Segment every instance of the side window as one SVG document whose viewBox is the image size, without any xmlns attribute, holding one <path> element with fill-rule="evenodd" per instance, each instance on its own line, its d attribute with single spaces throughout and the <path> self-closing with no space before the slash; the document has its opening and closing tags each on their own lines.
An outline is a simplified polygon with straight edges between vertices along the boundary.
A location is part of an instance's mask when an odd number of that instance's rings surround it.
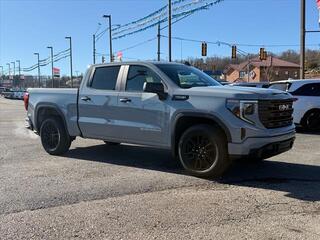
<svg viewBox="0 0 320 240">
<path fill-rule="evenodd" d="M 320 83 L 310 83 L 312 84 L 307 84 L 302 86 L 293 92 L 292 91 L 292 95 L 301 96 L 320 96 Z"/>
<path fill-rule="evenodd" d="M 91 87 L 95 89 L 108 90 L 115 90 L 115 88 L 117 81 L 118 75 L 120 68 L 120 66 L 110 66 L 106 67 L 100 67 L 95 69 L 94 75 L 91 83 Z"/>
<path fill-rule="evenodd" d="M 126 83 L 126 91 L 137 92 L 142 92 L 143 90 L 143 86 L 145 82 L 161 82 L 160 78 L 152 71 L 148 68 L 144 66 L 137 66 L 133 65 L 131 66 L 130 66 Z"/>
</svg>

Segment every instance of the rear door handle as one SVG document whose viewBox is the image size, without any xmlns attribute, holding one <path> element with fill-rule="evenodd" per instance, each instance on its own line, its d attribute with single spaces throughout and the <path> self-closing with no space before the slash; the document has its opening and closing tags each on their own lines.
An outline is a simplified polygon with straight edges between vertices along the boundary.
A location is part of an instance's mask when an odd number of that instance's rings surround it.
<svg viewBox="0 0 320 240">
<path fill-rule="evenodd" d="M 121 97 L 120 102 L 126 103 L 131 102 L 131 99 L 127 98 L 122 98 Z"/>
<path fill-rule="evenodd" d="M 82 97 L 81 96 L 81 100 L 86 101 L 90 101 L 92 99 L 90 97 L 86 96 Z"/>
</svg>

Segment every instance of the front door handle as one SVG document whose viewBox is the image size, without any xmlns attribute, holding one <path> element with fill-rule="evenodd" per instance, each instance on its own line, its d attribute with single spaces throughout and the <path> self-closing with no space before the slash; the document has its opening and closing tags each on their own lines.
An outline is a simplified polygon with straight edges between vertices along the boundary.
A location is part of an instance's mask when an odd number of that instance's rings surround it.
<svg viewBox="0 0 320 240">
<path fill-rule="evenodd" d="M 131 102 L 131 99 L 127 98 L 122 98 L 121 97 L 120 102 L 126 103 Z"/>
<path fill-rule="evenodd" d="M 90 97 L 86 96 L 82 97 L 81 96 L 81 100 L 86 101 L 90 101 L 92 99 Z"/>
</svg>

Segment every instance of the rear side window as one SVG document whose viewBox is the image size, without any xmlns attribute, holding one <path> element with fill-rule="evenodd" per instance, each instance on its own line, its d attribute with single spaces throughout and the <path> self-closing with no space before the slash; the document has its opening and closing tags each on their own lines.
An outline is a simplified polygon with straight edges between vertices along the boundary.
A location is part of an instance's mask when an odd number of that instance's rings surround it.
<svg viewBox="0 0 320 240">
<path fill-rule="evenodd" d="M 160 83 L 161 81 L 159 77 L 152 71 L 148 68 L 144 66 L 136 66 L 132 65 L 134 66 L 130 66 L 126 84 L 126 91 L 138 92 L 142 92 L 143 90 L 143 86 L 145 82 L 155 82 Z"/>
<path fill-rule="evenodd" d="M 300 96 L 320 96 L 320 83 L 309 83 L 311 84 L 306 84 L 302 86 L 290 94 Z"/>
<path fill-rule="evenodd" d="M 115 90 L 116 85 L 119 72 L 120 68 L 120 66 L 109 66 L 107 67 L 100 67 L 95 69 L 95 72 L 91 83 L 91 87 L 95 89 L 108 90 Z"/>
</svg>

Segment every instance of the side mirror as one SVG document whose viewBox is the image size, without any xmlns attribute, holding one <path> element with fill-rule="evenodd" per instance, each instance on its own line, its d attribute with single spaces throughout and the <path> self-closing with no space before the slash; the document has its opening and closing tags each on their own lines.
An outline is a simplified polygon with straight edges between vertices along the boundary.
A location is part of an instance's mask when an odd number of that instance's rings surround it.
<svg viewBox="0 0 320 240">
<path fill-rule="evenodd" d="M 143 86 L 143 90 L 144 92 L 155 93 L 158 95 L 160 100 L 165 100 L 167 96 L 167 92 L 166 94 L 164 90 L 164 85 L 161 83 L 149 82 L 145 82 Z"/>
</svg>

